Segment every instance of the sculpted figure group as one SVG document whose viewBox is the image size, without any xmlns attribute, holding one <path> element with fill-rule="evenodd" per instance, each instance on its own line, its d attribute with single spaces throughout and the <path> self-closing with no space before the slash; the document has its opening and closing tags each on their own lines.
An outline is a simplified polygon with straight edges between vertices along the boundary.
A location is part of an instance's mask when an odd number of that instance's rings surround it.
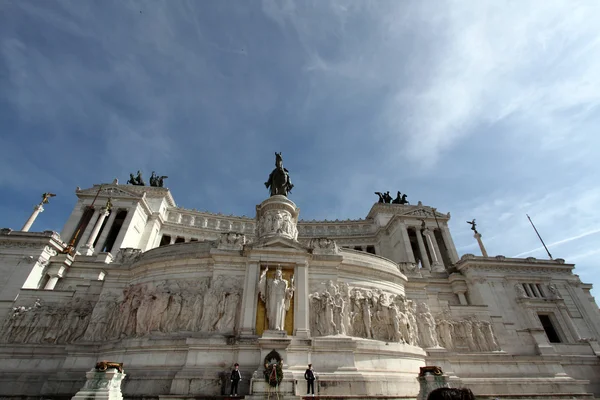
<svg viewBox="0 0 600 400">
<path fill-rule="evenodd" d="M 69 343 L 75 341 L 100 341 L 142 336 L 158 332 L 217 332 L 221 334 L 231 335 L 236 333 L 241 295 L 241 282 L 235 279 L 219 276 L 211 282 L 210 278 L 194 281 L 172 280 L 154 286 L 143 284 L 130 285 L 123 291 L 122 295 L 110 294 L 100 298 L 94 307 L 91 302 L 75 298 L 70 304 L 57 306 L 41 304 L 38 300 L 32 307 L 16 307 L 3 326 L 1 337 L 5 343 Z"/>
<path fill-rule="evenodd" d="M 440 345 L 450 351 L 459 349 L 466 350 L 473 352 L 483 352 L 500 351 L 501 349 L 494 334 L 491 322 L 478 319 L 472 316 L 460 318 L 454 317 L 447 313 L 438 316 L 436 323 L 437 325 L 436 329 L 440 341 Z"/>
<path fill-rule="evenodd" d="M 309 295 L 310 301 L 310 318 L 311 334 L 315 336 L 346 335 L 390 342 L 404 343 L 425 348 L 443 347 L 450 351 L 459 349 L 474 352 L 487 352 L 500 350 L 490 322 L 472 317 L 453 319 L 451 315 L 444 315 L 435 319 L 426 303 L 416 303 L 400 295 L 391 294 L 378 289 L 353 288 L 344 283 L 337 285 L 330 281 L 322 284 L 324 288 Z"/>
<path fill-rule="evenodd" d="M 21 306 L 13 308 L 12 315 L 6 319 L 0 336 L 5 343 L 64 344 L 80 339 L 84 334 L 89 322 L 92 311 L 92 303 L 79 298 L 74 298 L 68 305 L 60 305 L 52 303 L 45 304 L 38 300 L 30 307 Z"/>
<path fill-rule="evenodd" d="M 430 343 L 428 333 L 425 328 L 420 337 L 416 321 L 419 316 L 416 311 L 416 304 L 402 296 L 387 293 L 377 289 L 373 290 L 355 287 L 351 288 L 348 284 L 344 283 L 337 285 L 330 281 L 324 284 L 324 288 L 309 295 L 310 301 L 310 322 L 312 334 L 316 336 L 339 335 L 345 335 L 385 341 L 406 343 L 417 346 L 421 343 Z M 432 346 L 438 345 L 434 342 Z"/>
<path fill-rule="evenodd" d="M 168 176 L 160 176 L 156 175 L 155 171 L 152 171 L 152 174 L 150 178 L 150 186 L 155 187 L 164 187 L 164 180 L 168 178 Z M 129 180 L 125 183 L 137 186 L 145 186 L 146 184 L 143 178 L 142 179 L 142 174 L 140 170 L 138 170 L 137 175 L 131 174 Z"/>
<path fill-rule="evenodd" d="M 144 336 L 156 332 L 217 332 L 225 334 L 233 334 L 237 328 L 238 312 L 241 296 L 241 283 L 221 275 L 212 280 L 208 278 L 194 281 L 173 280 L 154 286 L 142 284 L 132 285 L 126 288 L 121 299 L 110 297 L 100 300 L 94 311 L 91 321 L 84 338 L 88 341 L 108 340 L 126 337 Z"/>
<path fill-rule="evenodd" d="M 403 204 L 408 204 L 410 203 L 406 200 L 407 196 L 406 194 L 401 194 L 401 192 L 397 190 L 397 195 L 395 199 L 392 198 L 389 191 L 388 191 L 384 193 L 380 192 L 375 192 L 375 193 L 379 198 L 378 203 L 398 204 L 405 205 Z"/>
<path fill-rule="evenodd" d="M 267 212 L 262 216 L 258 223 L 259 235 L 274 233 L 283 234 L 295 239 L 298 234 L 296 226 L 290 213 L 279 210 L 272 210 L 274 211 Z"/>
</svg>

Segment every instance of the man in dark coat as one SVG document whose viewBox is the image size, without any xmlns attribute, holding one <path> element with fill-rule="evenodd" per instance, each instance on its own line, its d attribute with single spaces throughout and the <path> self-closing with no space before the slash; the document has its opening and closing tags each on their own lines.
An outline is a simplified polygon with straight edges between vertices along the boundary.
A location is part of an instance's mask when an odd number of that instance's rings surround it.
<svg viewBox="0 0 600 400">
<path fill-rule="evenodd" d="M 241 374 L 239 370 L 239 364 L 235 362 L 234 369 L 231 373 L 231 388 L 230 395 L 238 396 L 237 395 L 239 381 L 241 380 Z"/>
<path fill-rule="evenodd" d="M 307 395 L 311 394 L 311 390 L 314 397 L 314 385 L 315 377 L 314 372 L 312 368 L 312 364 L 308 364 L 308 368 L 305 372 L 304 376 L 307 382 Z"/>
</svg>

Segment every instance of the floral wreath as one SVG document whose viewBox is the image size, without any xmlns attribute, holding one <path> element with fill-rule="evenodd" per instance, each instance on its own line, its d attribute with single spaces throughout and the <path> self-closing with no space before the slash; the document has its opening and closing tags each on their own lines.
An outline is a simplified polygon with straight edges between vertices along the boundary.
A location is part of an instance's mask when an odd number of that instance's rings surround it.
<svg viewBox="0 0 600 400">
<path fill-rule="evenodd" d="M 273 351 L 266 356 L 264 360 L 264 369 L 263 373 L 265 380 L 271 387 L 278 387 L 283 379 L 283 361 L 277 352 Z M 270 362 L 275 358 L 275 362 Z"/>
</svg>

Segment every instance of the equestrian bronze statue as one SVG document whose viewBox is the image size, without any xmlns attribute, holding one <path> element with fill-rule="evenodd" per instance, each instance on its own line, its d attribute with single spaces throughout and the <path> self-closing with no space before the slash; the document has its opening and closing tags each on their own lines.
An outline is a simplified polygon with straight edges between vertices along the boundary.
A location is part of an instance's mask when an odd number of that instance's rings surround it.
<svg viewBox="0 0 600 400">
<path fill-rule="evenodd" d="M 267 182 L 265 182 L 265 186 L 270 190 L 270 196 L 282 195 L 287 197 L 288 193 L 291 193 L 291 189 L 295 186 L 291 182 L 289 175 L 289 171 L 283 167 L 283 162 L 281 154 L 276 152 L 276 161 L 275 163 L 276 167 L 270 174 Z"/>
</svg>

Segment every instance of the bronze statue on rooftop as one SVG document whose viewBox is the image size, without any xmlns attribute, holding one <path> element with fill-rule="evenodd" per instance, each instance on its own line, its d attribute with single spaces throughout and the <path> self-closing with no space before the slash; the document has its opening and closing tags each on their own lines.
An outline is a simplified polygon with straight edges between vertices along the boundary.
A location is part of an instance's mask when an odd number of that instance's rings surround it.
<svg viewBox="0 0 600 400">
<path fill-rule="evenodd" d="M 295 186 L 291 182 L 288 170 L 283 167 L 283 162 L 281 152 L 277 153 L 275 153 L 276 159 L 275 163 L 276 167 L 269 176 L 268 180 L 265 184 L 266 188 L 270 190 L 270 195 L 273 196 L 278 195 L 282 195 L 287 197 L 288 193 L 291 193 L 291 189 Z"/>
<path fill-rule="evenodd" d="M 137 176 L 134 177 L 134 175 L 130 173 L 130 179 L 125 183 L 138 186 L 145 186 L 145 183 L 142 177 L 142 174 L 140 170 L 137 171 Z"/>
<path fill-rule="evenodd" d="M 474 218 L 472 221 L 466 221 L 467 223 L 471 225 L 471 230 L 473 230 L 476 235 L 478 232 L 476 228 L 476 223 Z"/>
</svg>

